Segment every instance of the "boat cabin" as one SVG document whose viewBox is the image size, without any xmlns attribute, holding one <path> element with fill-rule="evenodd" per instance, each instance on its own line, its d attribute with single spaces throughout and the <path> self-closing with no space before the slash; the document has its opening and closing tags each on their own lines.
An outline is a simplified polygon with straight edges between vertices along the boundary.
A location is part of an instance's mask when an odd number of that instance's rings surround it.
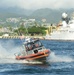
<svg viewBox="0 0 74 75">
<path fill-rule="evenodd" d="M 44 49 L 45 49 L 41 42 L 38 40 L 33 40 L 33 41 L 25 43 L 24 45 L 26 54 L 28 55 L 31 54 L 35 54 L 43 50 Z"/>
<path fill-rule="evenodd" d="M 25 42 L 23 46 L 24 46 L 24 50 L 23 50 L 21 54 L 20 52 L 20 54 L 16 56 L 16 59 L 22 60 L 20 59 L 32 60 L 45 61 L 47 56 L 49 56 L 49 52 L 50 53 L 48 49 L 45 48 L 39 40 L 39 39 L 36 40 L 31 40 L 33 41 L 28 40 Z"/>
</svg>

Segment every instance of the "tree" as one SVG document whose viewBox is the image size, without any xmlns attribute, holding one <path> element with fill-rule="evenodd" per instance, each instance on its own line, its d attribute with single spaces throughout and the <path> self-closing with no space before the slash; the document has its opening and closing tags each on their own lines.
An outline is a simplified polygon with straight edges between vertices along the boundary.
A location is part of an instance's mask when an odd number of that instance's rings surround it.
<svg viewBox="0 0 74 75">
<path fill-rule="evenodd" d="M 28 34 L 26 32 L 26 28 L 22 25 L 17 29 L 13 31 L 18 34 L 19 35 L 25 34 L 23 35 Z"/>
<path fill-rule="evenodd" d="M 35 34 L 39 35 L 40 34 L 45 35 L 46 34 L 45 30 L 48 28 L 42 27 L 38 27 L 34 26 L 30 28 L 28 28 L 29 35 L 30 34 L 34 35 Z"/>
</svg>

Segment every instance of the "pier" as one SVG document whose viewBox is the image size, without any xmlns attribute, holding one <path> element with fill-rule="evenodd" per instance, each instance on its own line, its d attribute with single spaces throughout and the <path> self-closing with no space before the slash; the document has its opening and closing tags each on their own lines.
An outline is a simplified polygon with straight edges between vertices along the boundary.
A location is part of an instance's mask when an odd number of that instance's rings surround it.
<svg viewBox="0 0 74 75">
<path fill-rule="evenodd" d="M 0 39 L 25 39 L 26 37 L 35 38 L 44 39 L 44 37 L 42 36 L 23 36 L 25 37 L 19 36 L 0 36 Z"/>
</svg>

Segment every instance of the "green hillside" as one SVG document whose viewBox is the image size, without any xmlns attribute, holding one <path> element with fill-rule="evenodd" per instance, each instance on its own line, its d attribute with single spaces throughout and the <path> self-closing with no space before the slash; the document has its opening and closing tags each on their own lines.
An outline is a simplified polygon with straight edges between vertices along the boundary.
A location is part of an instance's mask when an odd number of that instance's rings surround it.
<svg viewBox="0 0 74 75">
<path fill-rule="evenodd" d="M 64 12 L 66 12 L 70 15 L 73 11 L 74 13 L 74 9 L 70 8 L 72 9 L 51 9 L 47 8 L 34 10 L 30 10 L 18 8 L 0 8 L 0 19 L 3 19 L 11 17 L 18 17 L 29 18 L 27 19 L 31 18 L 35 18 L 37 21 L 41 21 L 44 17 L 47 21 L 47 22 L 54 23 L 56 23 L 61 20 L 61 14 Z"/>
</svg>

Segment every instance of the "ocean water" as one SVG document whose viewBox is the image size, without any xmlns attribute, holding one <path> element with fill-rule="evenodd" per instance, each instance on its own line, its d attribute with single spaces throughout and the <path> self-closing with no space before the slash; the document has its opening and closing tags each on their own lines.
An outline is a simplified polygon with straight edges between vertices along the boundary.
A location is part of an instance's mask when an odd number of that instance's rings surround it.
<svg viewBox="0 0 74 75">
<path fill-rule="evenodd" d="M 15 56 L 14 54 L 21 51 L 22 50 L 22 46 L 23 40 L 17 39 L 0 39 L 0 75 L 42 75 L 40 74 L 45 75 L 74 75 L 74 41 L 55 41 L 45 40 L 41 40 L 41 41 L 44 45 L 46 48 L 51 50 L 51 54 L 47 59 L 47 64 L 41 64 L 41 62 L 28 62 L 24 60 L 17 60 L 16 61 Z"/>
</svg>

